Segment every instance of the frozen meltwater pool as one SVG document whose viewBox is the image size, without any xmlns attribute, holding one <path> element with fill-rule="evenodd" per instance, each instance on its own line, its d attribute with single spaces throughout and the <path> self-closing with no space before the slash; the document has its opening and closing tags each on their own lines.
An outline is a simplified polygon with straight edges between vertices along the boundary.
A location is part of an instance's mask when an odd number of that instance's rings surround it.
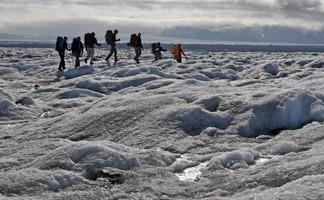
<svg viewBox="0 0 324 200">
<path fill-rule="evenodd" d="M 202 174 L 201 170 L 207 166 L 208 162 L 204 162 L 192 167 L 187 168 L 182 172 L 180 173 L 176 173 L 176 175 L 179 179 L 181 181 L 190 182 L 194 182 L 198 180 L 198 179 L 201 175 Z M 187 157 L 183 156 L 178 160 L 187 160 L 189 161 Z"/>
</svg>

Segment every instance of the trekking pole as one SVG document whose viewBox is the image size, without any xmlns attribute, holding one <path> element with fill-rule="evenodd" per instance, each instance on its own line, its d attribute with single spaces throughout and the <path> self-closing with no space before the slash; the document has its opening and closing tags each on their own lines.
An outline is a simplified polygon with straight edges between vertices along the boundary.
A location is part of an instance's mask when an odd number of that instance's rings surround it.
<svg viewBox="0 0 324 200">
<path fill-rule="evenodd" d="M 102 47 L 98 47 L 97 54 L 98 61 L 101 57 L 100 56 L 100 48 Z"/>
</svg>

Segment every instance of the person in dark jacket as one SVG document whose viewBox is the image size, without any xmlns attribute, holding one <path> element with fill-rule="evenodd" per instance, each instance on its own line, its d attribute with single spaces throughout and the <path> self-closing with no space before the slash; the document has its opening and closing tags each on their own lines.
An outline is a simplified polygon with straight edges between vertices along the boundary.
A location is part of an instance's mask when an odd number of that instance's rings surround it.
<svg viewBox="0 0 324 200">
<path fill-rule="evenodd" d="M 119 30 L 115 29 L 113 34 L 112 35 L 111 42 L 110 46 L 111 46 L 110 52 L 106 58 L 104 59 L 108 62 L 109 62 L 109 58 L 113 55 L 111 54 L 114 54 L 114 59 L 116 63 L 118 61 L 117 54 L 116 42 L 119 41 L 120 41 L 120 39 L 116 39 L 117 33 L 118 35 L 118 31 Z"/>
<path fill-rule="evenodd" d="M 64 36 L 63 46 L 59 48 L 55 49 L 58 51 L 60 58 L 60 62 L 58 70 L 63 71 L 65 68 L 66 70 L 65 65 L 65 50 L 69 50 L 68 47 L 67 43 L 68 37 Z M 56 46 L 59 46 L 57 43 Z"/>
<path fill-rule="evenodd" d="M 85 45 L 87 53 L 87 57 L 85 59 L 85 63 L 87 63 L 87 60 L 90 59 L 90 65 L 94 64 L 93 63 L 95 51 L 95 45 L 100 46 L 101 46 L 101 44 L 97 42 L 97 40 L 95 36 L 95 34 L 93 31 L 91 34 L 92 36 L 90 40 L 91 41 L 88 41 Z"/>
<path fill-rule="evenodd" d="M 141 33 L 138 33 L 134 44 L 135 53 L 135 57 L 134 59 L 138 64 L 139 62 L 139 57 L 141 56 L 142 52 L 142 50 L 144 50 L 141 37 Z"/>
<path fill-rule="evenodd" d="M 80 37 L 78 37 L 74 39 L 73 40 L 71 47 L 73 56 L 77 57 L 76 58 L 75 65 L 75 67 L 79 67 L 80 65 L 80 60 L 79 58 L 83 55 L 83 51 L 84 47 Z"/>
<path fill-rule="evenodd" d="M 153 46 L 152 53 L 154 54 L 155 58 L 156 59 L 151 62 L 154 62 L 158 60 L 162 59 L 162 53 L 160 52 L 164 51 L 165 52 L 166 50 L 162 48 L 160 42 L 156 43 L 156 46 Z"/>
</svg>

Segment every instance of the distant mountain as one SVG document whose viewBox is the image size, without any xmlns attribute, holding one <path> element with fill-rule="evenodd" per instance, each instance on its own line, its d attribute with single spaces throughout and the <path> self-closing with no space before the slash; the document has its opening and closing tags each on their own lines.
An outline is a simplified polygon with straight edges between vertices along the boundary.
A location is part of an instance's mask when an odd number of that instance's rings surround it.
<svg viewBox="0 0 324 200">
<path fill-rule="evenodd" d="M 25 38 L 23 37 L 18 35 L 5 33 L 0 33 L 0 40 L 15 40 Z"/>
<path fill-rule="evenodd" d="M 187 39 L 204 40 L 222 41 L 241 42 L 253 42 L 276 43 L 284 43 L 307 44 L 324 44 L 324 31 L 320 32 L 308 32 L 295 29 L 292 28 L 278 27 L 248 28 L 237 28 L 215 31 L 213 31 L 202 29 L 186 27 L 177 27 L 175 28 L 167 29 L 161 32 L 161 36 Z"/>
</svg>

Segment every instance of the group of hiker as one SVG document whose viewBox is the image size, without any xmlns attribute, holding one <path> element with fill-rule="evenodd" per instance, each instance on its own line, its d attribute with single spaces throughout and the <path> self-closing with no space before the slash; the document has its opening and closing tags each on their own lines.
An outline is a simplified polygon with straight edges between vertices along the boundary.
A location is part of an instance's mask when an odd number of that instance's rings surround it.
<svg viewBox="0 0 324 200">
<path fill-rule="evenodd" d="M 95 54 L 95 46 L 102 46 L 97 40 L 94 32 L 84 34 L 84 45 L 82 42 L 80 37 L 74 38 L 71 44 L 71 49 L 69 49 L 67 44 L 68 38 L 66 37 L 57 37 L 56 46 L 56 51 L 58 51 L 60 58 L 59 70 L 62 71 L 65 69 L 65 51 L 67 50 L 72 51 L 72 55 L 76 58 L 75 63 L 75 67 L 80 67 L 80 58 L 84 52 L 85 47 L 87 54 L 85 59 L 85 63 L 90 62 L 90 65 L 94 64 Z M 109 30 L 106 31 L 105 38 L 106 44 L 110 46 L 110 52 L 105 59 L 108 63 L 113 54 L 115 63 L 118 61 L 117 52 L 116 42 L 120 41 L 120 39 L 117 39 L 118 30 L 117 29 L 113 31 Z M 141 33 L 136 34 L 131 34 L 130 41 L 127 45 L 134 48 L 135 52 L 135 56 L 134 59 L 138 65 L 139 61 L 139 58 L 144 50 L 141 37 Z M 176 61 L 180 63 L 182 62 L 182 55 L 186 56 L 180 44 L 174 44 L 172 47 L 171 52 Z M 160 52 L 164 52 L 167 50 L 162 48 L 160 42 L 152 43 L 152 53 L 155 58 L 152 62 L 162 59 L 162 53 Z"/>
</svg>

